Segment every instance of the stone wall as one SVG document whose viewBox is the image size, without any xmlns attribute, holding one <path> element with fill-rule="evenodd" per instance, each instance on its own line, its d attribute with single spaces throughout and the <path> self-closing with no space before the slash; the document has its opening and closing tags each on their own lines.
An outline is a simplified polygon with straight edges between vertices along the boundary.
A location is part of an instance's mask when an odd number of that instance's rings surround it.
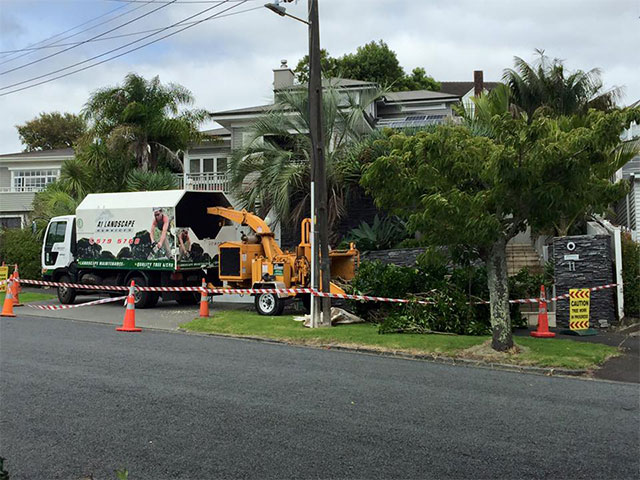
<svg viewBox="0 0 640 480">
<path fill-rule="evenodd" d="M 385 264 L 392 264 L 400 266 L 414 266 L 416 263 L 417 257 L 426 250 L 423 248 L 412 248 L 410 249 L 395 249 L 366 252 L 361 255 L 361 259 L 371 261 L 378 260 Z"/>
<path fill-rule="evenodd" d="M 612 260 L 609 235 L 584 235 L 580 236 L 560 237 L 553 239 L 553 258 L 555 266 L 555 277 L 556 295 L 568 294 L 570 289 L 592 287 L 614 283 L 614 268 Z M 590 313 L 590 327 L 605 327 L 616 322 L 616 311 L 615 288 L 591 292 Z M 556 321 L 559 326 L 569 327 L 569 300 L 561 300 L 557 302 L 556 315 Z"/>
</svg>

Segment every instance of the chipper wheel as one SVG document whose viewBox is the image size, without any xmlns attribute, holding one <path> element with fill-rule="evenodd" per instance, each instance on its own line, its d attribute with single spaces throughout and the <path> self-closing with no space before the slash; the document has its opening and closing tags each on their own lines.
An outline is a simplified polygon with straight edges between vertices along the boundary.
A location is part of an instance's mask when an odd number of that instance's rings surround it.
<svg viewBox="0 0 640 480">
<path fill-rule="evenodd" d="M 285 300 L 278 298 L 277 294 L 271 293 L 263 293 L 255 296 L 255 306 L 256 310 L 260 315 L 271 316 L 276 316 L 281 315 L 285 306 Z"/>
</svg>

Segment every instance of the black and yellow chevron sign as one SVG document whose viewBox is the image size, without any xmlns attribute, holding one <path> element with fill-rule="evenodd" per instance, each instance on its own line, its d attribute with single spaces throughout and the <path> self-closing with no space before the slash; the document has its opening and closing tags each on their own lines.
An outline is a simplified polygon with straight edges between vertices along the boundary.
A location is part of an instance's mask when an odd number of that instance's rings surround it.
<svg viewBox="0 0 640 480">
<path fill-rule="evenodd" d="M 590 289 L 570 289 L 569 293 L 570 309 L 570 317 L 569 326 L 571 330 L 583 330 L 589 328 L 590 291 Z"/>
</svg>

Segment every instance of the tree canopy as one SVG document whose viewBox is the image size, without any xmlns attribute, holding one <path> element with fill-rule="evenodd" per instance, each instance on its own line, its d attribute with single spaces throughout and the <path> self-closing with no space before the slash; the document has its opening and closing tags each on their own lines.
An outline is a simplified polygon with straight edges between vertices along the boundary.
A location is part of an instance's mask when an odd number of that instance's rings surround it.
<svg viewBox="0 0 640 480">
<path fill-rule="evenodd" d="M 187 149 L 190 143 L 199 138 L 198 126 L 206 119 L 206 112 L 198 109 L 187 109 L 194 101 L 192 94 L 185 88 L 176 84 L 163 85 L 157 76 L 149 80 L 133 73 L 126 76 L 122 85 L 102 88 L 92 94 L 85 106 L 83 113 L 90 122 L 90 134 L 93 140 L 106 144 L 109 149 L 126 149 L 132 153 L 141 169 L 154 171 L 163 163 L 178 170 L 182 168 L 178 152 Z"/>
<path fill-rule="evenodd" d="M 396 54 L 383 40 L 377 42 L 373 41 L 357 48 L 357 52 L 347 54 L 337 58 L 331 57 L 325 49 L 321 50 L 321 64 L 323 75 L 327 77 L 339 77 L 374 82 L 389 88 L 393 91 L 417 90 L 424 89 L 438 91 L 441 85 L 431 77 L 427 75 L 425 69 L 420 67 L 413 69 L 410 74 L 406 74 L 404 70 L 400 65 Z M 309 59 L 307 55 L 299 61 L 294 71 L 300 84 L 308 81 L 309 69 Z"/>
<path fill-rule="evenodd" d="M 86 127 L 86 123 L 82 117 L 74 114 L 68 113 L 53 112 L 49 113 L 42 113 L 37 117 L 20 125 L 15 125 L 21 141 L 25 146 L 25 151 L 37 151 L 72 147 L 79 138 L 85 133 Z"/>
<path fill-rule="evenodd" d="M 477 136 L 466 126 L 443 126 L 411 136 L 401 133 L 389 136 L 387 150 L 391 153 L 375 160 L 367 169 L 362 179 L 363 186 L 372 194 L 377 204 L 406 219 L 410 228 L 421 233 L 428 242 L 438 245 L 471 245 L 487 265 L 494 349 L 505 350 L 512 347 L 506 264 L 506 242 L 529 225 L 535 228 L 551 228 L 559 217 L 587 211 L 600 212 L 623 191 L 620 186 L 610 184 L 609 179 L 616 167 L 610 163 L 610 152 L 620 146 L 620 135 L 630 122 L 640 120 L 640 109 L 609 112 L 590 111 L 586 116 L 553 118 L 538 113 L 530 122 L 525 116 L 503 113 L 490 118 L 492 136 Z"/>
<path fill-rule="evenodd" d="M 543 108 L 550 115 L 561 115 L 586 114 L 589 108 L 594 108 L 600 110 L 609 110 L 615 107 L 617 99 L 621 96 L 621 88 L 605 90 L 599 69 L 595 68 L 588 71 L 577 70 L 572 72 L 566 70 L 562 60 L 556 58 L 552 59 L 545 55 L 544 50 L 536 50 L 538 60 L 530 64 L 518 56 L 514 57 L 514 69 L 509 68 L 504 71 L 503 80 L 510 88 L 513 103 L 526 113 L 531 119 L 536 110 Z"/>
</svg>

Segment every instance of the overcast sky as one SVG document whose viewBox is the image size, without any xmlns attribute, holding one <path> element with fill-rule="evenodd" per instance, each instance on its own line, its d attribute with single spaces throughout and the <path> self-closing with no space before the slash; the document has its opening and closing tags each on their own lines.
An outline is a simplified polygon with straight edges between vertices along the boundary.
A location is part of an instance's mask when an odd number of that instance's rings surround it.
<svg viewBox="0 0 640 480">
<path fill-rule="evenodd" d="M 268 0 L 232 1 L 220 6 L 201 0 L 178 0 L 171 5 L 165 0 L 126 3 L 116 0 L 0 0 L 1 51 L 20 49 L 70 30 L 41 44 L 81 42 L 97 36 L 110 37 L 168 26 L 208 8 L 216 7 L 192 20 L 199 20 L 233 6 L 227 13 L 244 12 L 207 21 L 159 42 L 84 71 L 45 84 L 0 97 L 0 154 L 22 150 L 15 127 L 45 111 L 80 112 L 92 90 L 119 83 L 129 71 L 148 77 L 159 75 L 162 82 L 177 82 L 190 89 L 196 99 L 196 106 L 212 111 L 245 107 L 270 102 L 272 71 L 286 58 L 292 68 L 308 49 L 306 26 L 260 7 Z M 345 54 L 370 41 L 383 39 L 396 53 L 406 72 L 420 65 L 438 81 L 471 81 L 473 69 L 483 69 L 485 81 L 500 80 L 504 68 L 512 66 L 514 55 L 533 62 L 535 48 L 545 49 L 549 56 L 564 59 L 569 69 L 601 68 L 606 87 L 625 86 L 624 105 L 640 100 L 640 0 L 320 0 L 321 45 L 334 56 Z M 39 60 L 71 46 L 0 55 L 0 94 L 32 84 L 23 82 L 56 71 L 142 38 L 145 34 L 87 42 L 43 61 Z M 178 29 L 172 29 L 73 68 L 79 69 L 136 47 Z M 307 0 L 287 5 L 287 11 L 297 16 L 306 17 Z"/>
</svg>

